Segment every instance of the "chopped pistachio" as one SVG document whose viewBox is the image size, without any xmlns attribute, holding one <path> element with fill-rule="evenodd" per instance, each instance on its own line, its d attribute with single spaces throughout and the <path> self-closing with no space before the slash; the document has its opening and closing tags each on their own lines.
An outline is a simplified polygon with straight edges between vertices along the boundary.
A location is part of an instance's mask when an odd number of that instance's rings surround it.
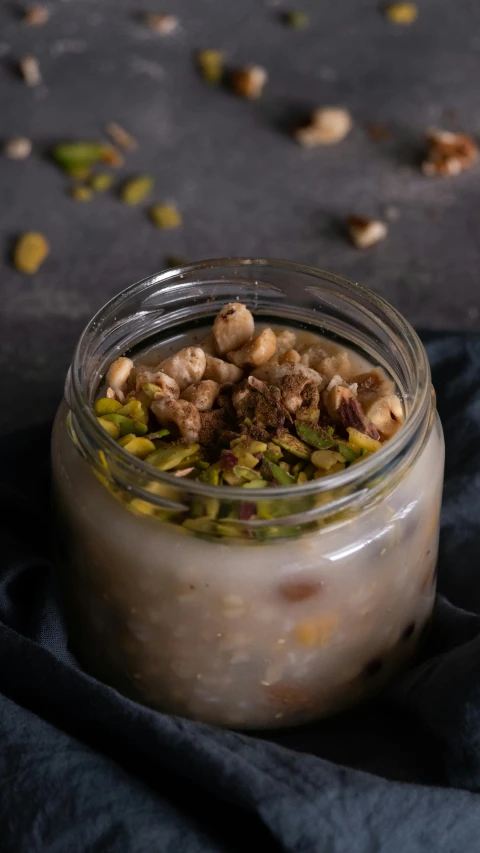
<svg viewBox="0 0 480 853">
<path fill-rule="evenodd" d="M 306 29 L 309 25 L 309 17 L 307 13 L 300 11 L 291 11 L 285 15 L 285 21 L 288 26 L 294 29 Z"/>
<path fill-rule="evenodd" d="M 126 450 L 133 455 L 141 459 L 145 459 L 150 454 L 155 451 L 155 446 L 152 441 L 144 437 L 139 437 L 133 436 L 129 441 L 124 443 L 123 439 L 120 442 L 124 448 Z"/>
<path fill-rule="evenodd" d="M 131 399 L 117 411 L 120 414 L 130 418 L 143 424 L 147 424 L 148 420 L 148 411 L 139 400 Z"/>
<path fill-rule="evenodd" d="M 136 437 L 134 433 L 128 433 L 120 438 L 118 442 L 121 447 L 125 447 L 130 441 L 136 438 Z"/>
<path fill-rule="evenodd" d="M 157 227 L 161 229 L 168 230 L 174 229 L 182 225 L 182 215 L 174 205 L 155 205 L 150 208 L 150 215 L 152 220 Z"/>
<path fill-rule="evenodd" d="M 136 421 L 129 417 L 116 413 L 112 413 L 102 416 L 107 420 L 111 421 L 119 426 L 120 430 L 120 435 L 123 436 L 129 433 L 133 433 L 136 435 L 144 435 L 147 433 L 148 429 L 146 425 Z"/>
<path fill-rule="evenodd" d="M 311 454 L 311 450 L 308 445 L 303 442 L 295 436 L 291 434 L 286 430 L 284 430 L 273 439 L 273 443 L 297 457 L 301 459 L 309 459 Z"/>
<path fill-rule="evenodd" d="M 210 485 L 220 485 L 220 470 L 214 466 L 210 466 L 206 469 L 202 470 L 202 471 L 198 478 L 202 482 L 204 482 Z"/>
<path fill-rule="evenodd" d="M 94 407 L 95 413 L 99 416 L 104 416 L 102 415 L 118 412 L 122 408 L 122 404 L 116 400 L 112 398 L 103 397 L 97 400 Z"/>
<path fill-rule="evenodd" d="M 316 427 L 318 423 L 320 412 L 318 408 L 310 407 L 306 407 L 298 410 L 296 414 L 296 423 L 304 423 L 312 427 Z"/>
<path fill-rule="evenodd" d="M 239 478 L 244 479 L 248 481 L 253 481 L 258 479 L 258 472 L 257 472 L 250 468 L 238 465 L 235 465 L 232 470 L 235 475 Z"/>
<path fill-rule="evenodd" d="M 349 443 L 353 450 L 359 452 L 357 451 L 365 450 L 369 452 L 374 452 L 382 447 L 381 442 L 371 438 L 353 427 L 347 427 L 347 431 L 349 435 Z"/>
<path fill-rule="evenodd" d="M 97 417 L 98 422 L 107 433 L 114 439 L 118 439 L 120 435 L 120 426 L 107 419 L 103 417 Z"/>
<path fill-rule="evenodd" d="M 394 2 L 386 6 L 385 11 L 385 15 L 390 22 L 397 24 L 404 25 L 408 25 L 414 22 L 418 15 L 418 8 L 414 2 Z"/>
<path fill-rule="evenodd" d="M 327 449 L 333 446 L 334 442 L 332 437 L 326 431 L 312 428 L 306 424 L 300 423 L 296 423 L 296 430 L 301 439 L 311 446 L 321 449 Z"/>
<path fill-rule="evenodd" d="M 90 177 L 91 173 L 91 166 L 71 166 L 64 169 L 69 178 L 75 180 L 82 181 L 86 180 Z"/>
<path fill-rule="evenodd" d="M 168 429 L 161 429 L 147 435 L 146 437 L 151 440 L 153 441 L 154 440 L 164 438 L 162 437 L 167 436 L 170 434 Z"/>
<path fill-rule="evenodd" d="M 155 451 L 146 457 L 145 461 L 157 468 L 164 471 L 173 469 L 199 449 L 200 445 L 196 444 L 177 444 L 175 445 L 168 445 Z"/>
<path fill-rule="evenodd" d="M 338 452 L 344 457 L 347 462 L 352 463 L 357 460 L 357 455 L 353 449 L 349 444 L 339 441 L 337 445 Z"/>
<path fill-rule="evenodd" d="M 30 274 L 36 273 L 45 259 L 49 255 L 50 247 L 48 241 L 42 234 L 35 232 L 27 232 L 20 237 L 15 246 L 13 256 L 13 264 L 18 271 Z"/>
<path fill-rule="evenodd" d="M 84 186 L 78 186 L 71 189 L 70 193 L 73 198 L 78 201 L 89 201 L 93 196 L 93 191 L 90 187 Z"/>
<path fill-rule="evenodd" d="M 242 488 L 263 488 L 267 486 L 268 486 L 268 481 L 261 479 L 254 479 L 256 480 L 251 480 L 243 484 Z"/>
<path fill-rule="evenodd" d="M 312 454 L 311 461 L 317 468 L 321 468 L 323 470 L 330 470 L 335 465 L 339 463 L 345 464 L 344 458 L 341 454 L 331 450 L 325 449 L 321 449 L 316 451 Z"/>
<path fill-rule="evenodd" d="M 209 515 L 201 517 L 195 518 L 188 518 L 184 520 L 182 524 L 186 529 L 191 530 L 195 532 L 211 532 L 213 525 L 213 520 Z"/>
<path fill-rule="evenodd" d="M 52 153 L 54 159 L 58 165 L 65 169 L 90 167 L 101 161 L 105 153 L 106 147 L 104 143 L 84 142 L 75 142 L 73 143 L 62 143 L 55 146 Z"/>
<path fill-rule="evenodd" d="M 277 445 L 272 442 L 268 442 L 267 449 L 264 453 L 265 457 L 271 461 L 278 462 L 282 457 L 282 451 L 281 447 Z"/>
<path fill-rule="evenodd" d="M 297 484 L 304 484 L 302 483 L 308 482 L 309 478 L 306 473 L 305 471 L 302 471 L 298 474 L 297 479 Z"/>
<path fill-rule="evenodd" d="M 90 183 L 91 187 L 94 192 L 105 192 L 110 189 L 112 185 L 114 180 L 113 176 L 107 173 L 96 173 L 91 179 Z"/>
<path fill-rule="evenodd" d="M 151 191 L 153 187 L 153 177 L 149 175 L 140 175 L 130 179 L 123 185 L 121 192 L 121 198 L 124 203 L 128 205 L 139 205 Z"/>
<path fill-rule="evenodd" d="M 270 479 L 275 481 L 280 485 L 290 485 L 295 483 L 295 478 L 285 471 L 277 464 L 269 460 L 264 458 L 262 465 L 261 472 L 266 474 Z"/>
<path fill-rule="evenodd" d="M 222 477 L 225 482 L 229 485 L 233 487 L 240 486 L 243 484 L 243 478 L 235 474 L 233 469 L 230 469 L 222 471 Z"/>
<path fill-rule="evenodd" d="M 223 75 L 224 61 L 224 53 L 218 50 L 207 49 L 199 52 L 197 57 L 198 65 L 201 75 L 206 82 L 210 84 L 216 84 L 220 83 Z"/>
</svg>

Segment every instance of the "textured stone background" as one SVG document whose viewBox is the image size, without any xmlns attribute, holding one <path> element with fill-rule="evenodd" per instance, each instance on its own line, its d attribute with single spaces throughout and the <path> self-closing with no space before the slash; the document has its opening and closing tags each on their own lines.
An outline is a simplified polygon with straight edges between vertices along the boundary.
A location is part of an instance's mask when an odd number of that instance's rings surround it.
<svg viewBox="0 0 480 853">
<path fill-rule="evenodd" d="M 394 27 L 380 14 L 378 0 L 300 0 L 292 5 L 310 12 L 311 28 L 300 33 L 283 26 L 278 17 L 290 4 L 250 0 L 62 0 L 50 1 L 51 19 L 42 29 L 24 28 L 15 3 L 0 3 L 0 134 L 4 138 L 19 134 L 33 138 L 36 153 L 24 163 L 0 159 L 0 233 L 2 242 L 0 288 L 0 369 L 4 402 L 0 419 L 10 425 L 45 421 L 53 413 L 76 337 L 91 313 L 126 285 L 163 268 L 166 255 L 181 254 L 190 260 L 225 255 L 279 256 L 314 264 L 362 282 L 387 297 L 418 327 L 480 328 L 478 269 L 480 264 L 479 213 L 480 168 L 453 179 L 424 179 L 418 167 L 424 129 L 431 124 L 480 133 L 480 4 L 472 0 L 418 0 L 419 18 L 411 28 Z M 108 120 L 117 120 L 138 137 L 139 149 L 129 157 L 121 176 L 147 171 L 156 176 L 155 200 L 174 199 L 184 214 L 184 228 L 164 234 L 153 227 L 142 210 L 125 208 L 112 193 L 83 205 L 68 198 L 65 178 L 43 154 L 53 142 L 70 138 L 98 138 Z M 232 65 L 259 61 L 271 75 L 263 100 L 248 103 L 219 88 L 208 88 L 196 74 L 194 52 L 208 46 L 226 50 Z M 306 152 L 290 139 L 287 129 L 299 114 L 326 103 L 348 105 L 358 125 L 341 146 Z M 386 242 L 363 254 L 349 245 L 342 232 L 342 219 L 351 212 L 379 215 L 390 205 L 399 211 Z M 21 276 L 7 262 L 13 237 L 28 229 L 43 230 L 52 244 L 52 254 L 36 277 Z M 181 30 L 169 37 L 154 35 L 139 20 L 144 10 L 173 12 L 181 19 Z M 40 62 L 45 84 L 35 89 L 26 87 L 15 71 L 18 59 L 31 52 Z M 390 126 L 391 140 L 374 144 L 364 130 L 368 121 Z"/>
</svg>

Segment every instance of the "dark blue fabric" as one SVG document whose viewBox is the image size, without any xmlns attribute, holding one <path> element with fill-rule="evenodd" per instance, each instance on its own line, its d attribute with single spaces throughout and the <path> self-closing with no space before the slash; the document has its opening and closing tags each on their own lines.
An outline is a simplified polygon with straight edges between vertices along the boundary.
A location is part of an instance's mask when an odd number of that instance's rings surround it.
<svg viewBox="0 0 480 853">
<path fill-rule="evenodd" d="M 206 851 L 287 851 L 291 853 L 475 853 L 480 850 L 480 547 L 480 336 L 425 334 L 446 435 L 447 457 L 439 573 L 439 596 L 432 631 L 420 662 L 370 707 L 325 722 L 271 736 L 240 735 L 153 712 L 125 698 L 80 670 L 69 652 L 49 559 L 48 430 L 17 435 L 3 443 L 0 496 L 1 547 L 0 552 L 0 850 L 4 853 L 151 853 L 194 853 Z"/>
</svg>

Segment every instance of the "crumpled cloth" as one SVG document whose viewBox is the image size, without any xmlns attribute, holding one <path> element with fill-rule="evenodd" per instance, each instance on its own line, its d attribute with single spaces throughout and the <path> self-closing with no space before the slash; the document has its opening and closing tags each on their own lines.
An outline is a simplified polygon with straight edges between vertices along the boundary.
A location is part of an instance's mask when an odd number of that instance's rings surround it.
<svg viewBox="0 0 480 853">
<path fill-rule="evenodd" d="M 1 447 L 0 526 L 0 850 L 4 853 L 203 853 L 207 851 L 275 851 L 329 853 L 475 853 L 480 850 L 480 489 L 480 336 L 428 333 L 423 336 L 428 349 L 447 446 L 439 569 L 439 592 L 431 634 L 417 663 L 372 704 L 330 720 L 275 734 L 243 735 L 152 711 L 124 697 L 81 670 L 70 652 L 50 561 L 48 429 L 21 433 Z"/>
</svg>

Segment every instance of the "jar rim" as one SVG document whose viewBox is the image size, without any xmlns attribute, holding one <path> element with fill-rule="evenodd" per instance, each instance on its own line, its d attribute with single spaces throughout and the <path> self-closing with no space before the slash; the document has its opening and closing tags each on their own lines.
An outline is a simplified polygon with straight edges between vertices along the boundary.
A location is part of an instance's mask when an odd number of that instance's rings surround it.
<svg viewBox="0 0 480 853">
<path fill-rule="evenodd" d="M 301 484 L 255 489 L 255 500 L 271 500 L 322 494 L 354 485 L 359 488 L 377 476 L 381 470 L 388 471 L 399 456 L 408 452 L 434 405 L 432 394 L 429 362 L 423 345 L 414 329 L 401 313 L 380 296 L 362 285 L 337 275 L 312 266 L 279 259 L 230 257 L 204 260 L 172 268 L 145 278 L 131 285 L 107 302 L 92 318 L 83 330 L 75 349 L 66 385 L 66 399 L 76 418 L 80 419 L 86 432 L 92 436 L 98 448 L 118 463 L 121 474 L 128 479 L 137 475 L 204 497 L 219 497 L 219 487 L 192 480 L 186 481 L 166 472 L 156 469 L 128 453 L 110 437 L 97 421 L 87 392 L 85 380 L 85 358 L 89 337 L 99 329 L 107 317 L 116 318 L 132 297 L 136 297 L 156 286 L 163 292 L 167 289 L 164 285 L 179 285 L 186 276 L 207 270 L 261 267 L 266 269 L 306 275 L 315 279 L 318 287 L 329 283 L 342 291 L 345 302 L 365 303 L 360 310 L 380 327 L 387 328 L 387 323 L 409 348 L 411 357 L 416 367 L 417 383 L 410 410 L 401 428 L 377 451 L 359 465 L 349 466 L 343 471 Z M 228 486 L 228 500 L 245 501 L 246 497 L 244 488 Z"/>
</svg>

